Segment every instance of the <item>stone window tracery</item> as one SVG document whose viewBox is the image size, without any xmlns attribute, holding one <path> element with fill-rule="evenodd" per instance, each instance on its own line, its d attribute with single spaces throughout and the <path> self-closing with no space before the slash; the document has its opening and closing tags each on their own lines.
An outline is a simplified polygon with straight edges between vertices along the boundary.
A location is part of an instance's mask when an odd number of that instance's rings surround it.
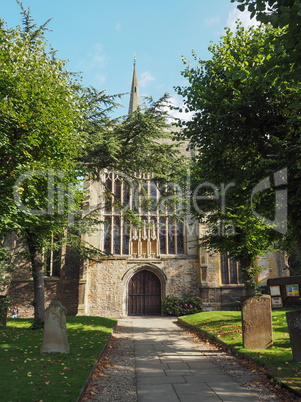
<svg viewBox="0 0 301 402">
<path fill-rule="evenodd" d="M 107 254 L 116 255 L 125 255 L 142 258 L 154 258 L 160 255 L 172 255 L 185 253 L 184 241 L 184 224 L 179 218 L 179 203 L 175 201 L 175 196 L 171 197 L 167 186 L 158 185 L 155 180 L 152 174 L 139 174 L 137 171 L 133 180 L 117 172 L 104 172 L 103 183 L 103 206 L 102 210 L 103 220 L 103 240 L 102 238 L 103 249 Z M 137 222 L 129 223 L 126 217 L 129 211 L 134 211 L 137 218 Z"/>
<path fill-rule="evenodd" d="M 243 284 L 244 282 L 241 274 L 240 263 L 230 259 L 227 253 L 221 253 L 220 256 L 221 278 L 221 282 L 223 285 L 234 284 Z"/>
</svg>

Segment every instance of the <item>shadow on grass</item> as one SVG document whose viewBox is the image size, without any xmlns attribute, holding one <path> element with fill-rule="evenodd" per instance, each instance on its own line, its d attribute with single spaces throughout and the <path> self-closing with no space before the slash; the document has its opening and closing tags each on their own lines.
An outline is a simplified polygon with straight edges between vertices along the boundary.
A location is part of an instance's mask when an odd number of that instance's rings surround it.
<svg viewBox="0 0 301 402">
<path fill-rule="evenodd" d="M 40 347 L 42 343 L 43 329 L 33 331 L 29 328 L 33 320 L 23 319 L 9 319 L 6 328 L 0 329 L 0 389 L 6 389 L 6 400 L 36 400 L 51 401 L 55 400 L 66 401 L 76 400 L 102 350 L 109 338 L 111 332 L 116 324 L 116 320 L 99 317 L 88 317 L 67 317 L 67 331 L 70 348 L 70 354 L 40 354 Z"/>
</svg>

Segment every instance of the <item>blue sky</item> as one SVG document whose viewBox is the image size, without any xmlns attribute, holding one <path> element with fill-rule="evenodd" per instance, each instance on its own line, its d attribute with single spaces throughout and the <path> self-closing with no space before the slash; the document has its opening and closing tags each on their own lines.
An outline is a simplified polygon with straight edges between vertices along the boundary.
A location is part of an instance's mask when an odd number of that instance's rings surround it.
<svg viewBox="0 0 301 402">
<path fill-rule="evenodd" d="M 81 71 L 84 85 L 91 85 L 100 90 L 105 88 L 109 94 L 129 92 L 131 84 L 134 53 L 136 53 L 138 78 L 140 95 L 152 96 L 156 100 L 167 91 L 173 98 L 175 103 L 179 102 L 172 87 L 186 84 L 181 75 L 183 68 L 181 55 L 192 61 L 191 50 L 194 49 L 199 57 L 206 59 L 211 58 L 208 49 L 210 41 L 217 42 L 224 33 L 225 25 L 235 30 L 235 19 L 240 18 L 246 26 L 249 22 L 248 14 L 239 12 L 230 0 L 147 0 L 30 0 L 23 0 L 23 6 L 31 8 L 31 13 L 38 24 L 44 23 L 47 19 L 52 18 L 49 27 L 53 31 L 47 33 L 47 38 L 54 48 L 58 50 L 57 56 L 62 59 L 70 59 L 66 67 L 72 71 Z M 9 27 L 14 27 L 21 22 L 20 9 L 15 0 L 2 0 L 0 17 L 6 21 Z M 129 95 L 125 95 L 121 101 L 124 107 L 119 114 L 127 113 Z"/>
</svg>

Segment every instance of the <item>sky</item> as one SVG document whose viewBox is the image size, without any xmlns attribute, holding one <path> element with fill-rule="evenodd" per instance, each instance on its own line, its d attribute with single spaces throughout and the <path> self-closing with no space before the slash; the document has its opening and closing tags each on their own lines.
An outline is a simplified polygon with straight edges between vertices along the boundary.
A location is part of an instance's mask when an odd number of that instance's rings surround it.
<svg viewBox="0 0 301 402">
<path fill-rule="evenodd" d="M 123 106 L 118 114 L 127 114 L 133 69 L 134 54 L 136 57 L 136 64 L 140 96 L 152 96 L 155 101 L 165 93 L 169 93 L 174 104 L 180 105 L 182 101 L 174 91 L 174 86 L 185 86 L 185 79 L 180 75 L 183 68 L 182 56 L 193 63 L 192 48 L 201 59 L 207 60 L 211 57 L 208 48 L 212 40 L 215 44 L 225 32 L 224 27 L 230 27 L 234 32 L 237 18 L 246 26 L 257 22 L 249 19 L 248 12 L 241 13 L 230 0 L 99 0 L 22 0 L 24 8 L 30 7 L 32 16 L 39 26 L 51 18 L 48 26 L 52 31 L 46 33 L 46 37 L 56 51 L 59 59 L 68 59 L 67 70 L 81 73 L 84 86 L 92 86 L 100 90 L 106 90 L 110 95 L 125 93 L 120 102 Z M 0 17 L 6 21 L 8 27 L 15 27 L 21 23 L 20 7 L 15 0 L 1 0 Z"/>
</svg>

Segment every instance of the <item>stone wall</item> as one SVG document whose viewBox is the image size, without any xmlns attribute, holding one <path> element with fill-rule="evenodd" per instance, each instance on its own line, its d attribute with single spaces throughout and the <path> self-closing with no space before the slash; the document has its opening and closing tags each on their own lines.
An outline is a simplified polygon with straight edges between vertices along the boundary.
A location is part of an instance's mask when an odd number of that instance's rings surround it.
<svg viewBox="0 0 301 402">
<path fill-rule="evenodd" d="M 200 290 L 201 295 L 204 305 L 204 310 L 238 310 L 240 307 L 240 300 L 244 293 L 244 286 L 240 285 L 225 285 L 227 286 L 216 287 L 212 288 L 207 286 L 203 286 Z"/>
<path fill-rule="evenodd" d="M 199 276 L 199 264 L 197 259 L 193 259 L 190 257 L 187 259 L 162 259 L 162 269 L 165 274 L 167 278 L 166 287 L 166 295 L 172 294 L 176 296 L 181 296 L 184 294 L 195 296 L 199 296 L 199 285 L 200 281 Z"/>
<path fill-rule="evenodd" d="M 67 310 L 67 315 L 76 315 L 78 312 L 79 286 L 79 273 L 81 266 L 81 262 L 78 255 L 74 252 L 70 250 L 64 250 L 61 261 L 60 277 L 48 276 L 44 278 L 45 286 L 45 309 L 54 300 L 59 300 Z M 23 253 L 18 254 L 19 250 L 16 246 L 13 253 L 15 254 L 12 275 L 12 279 L 7 293 L 12 297 L 13 301 L 18 307 L 20 318 L 29 318 L 34 316 L 34 309 L 32 304 L 33 298 L 33 282 L 30 263 L 24 259 Z"/>
<path fill-rule="evenodd" d="M 81 264 L 80 257 L 70 250 L 65 250 L 62 257 L 60 277 L 45 277 L 45 309 L 53 300 L 58 300 L 66 307 L 68 315 L 91 315 L 98 316 L 119 317 L 127 315 L 128 285 L 130 280 L 135 273 L 143 269 L 149 270 L 158 276 L 161 284 L 161 297 L 171 294 L 178 296 L 185 294 L 202 297 L 206 309 L 239 309 L 239 301 L 244 292 L 243 286 L 237 285 L 221 285 L 220 268 L 220 260 L 218 254 L 212 254 L 202 248 L 197 249 L 188 247 L 191 255 L 143 259 L 124 257 L 114 257 L 98 263 L 92 261 Z M 33 284 L 29 263 L 21 260 L 14 263 L 15 269 L 9 291 L 19 309 L 20 317 L 32 317 L 34 310 L 31 303 L 33 299 Z M 277 253 L 272 253 L 259 259 L 258 263 L 263 269 L 257 279 L 259 283 L 265 283 L 268 278 L 288 275 L 283 257 Z"/>
<path fill-rule="evenodd" d="M 257 261 L 257 265 L 263 270 L 257 275 L 257 282 L 263 285 L 266 285 L 269 278 L 280 277 L 285 277 L 289 275 L 289 272 L 285 263 L 285 259 L 282 253 L 276 252 L 271 252 L 259 257 Z"/>
<path fill-rule="evenodd" d="M 21 318 L 28 318 L 33 317 L 34 309 L 32 304 L 33 298 L 33 280 L 12 280 L 8 292 L 9 296 L 12 298 L 12 302 L 18 306 L 19 316 Z"/>
<path fill-rule="evenodd" d="M 118 317 L 127 315 L 127 294 L 129 281 L 138 270 L 144 269 L 149 270 L 156 274 L 159 278 L 161 283 L 161 296 L 162 298 L 169 294 L 180 296 L 184 294 L 199 296 L 199 266 L 197 258 L 190 257 L 188 258 L 166 258 L 152 260 L 118 259 L 110 259 L 102 263 L 98 263 L 90 262 L 87 272 L 85 287 L 85 306 L 82 306 L 80 314 L 84 313 L 88 315 L 96 315 L 111 317 Z"/>
<path fill-rule="evenodd" d="M 53 301 L 57 300 L 61 302 L 63 306 L 67 309 L 67 315 L 75 316 L 78 311 L 78 279 L 45 278 L 45 309 Z M 32 304 L 33 298 L 33 280 L 12 280 L 10 286 L 8 294 L 12 297 L 13 301 L 18 307 L 20 318 L 31 318 L 34 314 L 34 309 Z"/>
<path fill-rule="evenodd" d="M 200 247 L 200 267 L 201 297 L 204 303 L 204 308 L 210 310 L 237 310 L 239 307 L 239 303 L 242 296 L 244 296 L 244 285 L 223 285 L 221 282 L 220 258 L 218 254 L 207 252 L 208 251 Z M 256 279 L 257 283 L 263 286 L 266 285 L 268 279 L 277 276 L 285 277 L 288 273 L 283 255 L 275 252 L 273 253 L 269 253 L 259 257 L 256 263 L 262 270 L 257 276 Z"/>
</svg>

